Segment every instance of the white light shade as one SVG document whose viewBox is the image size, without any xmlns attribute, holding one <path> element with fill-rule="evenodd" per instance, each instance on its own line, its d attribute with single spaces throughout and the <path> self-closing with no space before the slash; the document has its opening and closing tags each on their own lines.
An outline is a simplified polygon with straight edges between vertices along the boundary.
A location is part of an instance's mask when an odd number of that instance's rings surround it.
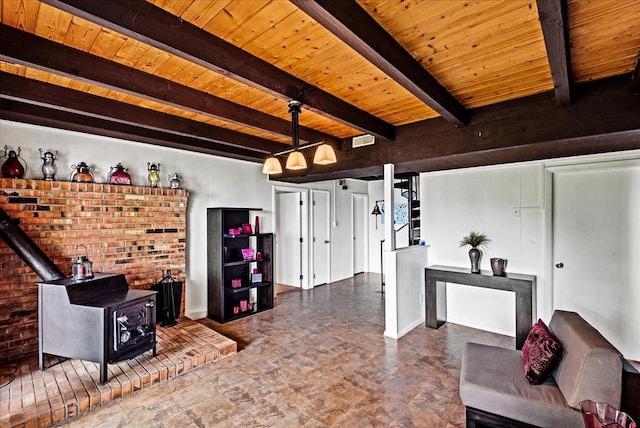
<svg viewBox="0 0 640 428">
<path fill-rule="evenodd" d="M 321 144 L 316 150 L 314 157 L 313 164 L 319 164 L 323 165 L 332 164 L 337 162 L 336 155 L 332 146 L 328 144 Z"/>
<path fill-rule="evenodd" d="M 307 165 L 306 160 L 301 152 L 297 150 L 295 150 L 288 155 L 286 163 L 286 169 L 297 170 L 306 169 Z"/>
<path fill-rule="evenodd" d="M 282 168 L 280 163 L 278 159 L 277 158 L 272 156 L 266 159 L 263 167 L 263 171 L 262 172 L 266 174 L 277 174 L 282 173 Z"/>
</svg>

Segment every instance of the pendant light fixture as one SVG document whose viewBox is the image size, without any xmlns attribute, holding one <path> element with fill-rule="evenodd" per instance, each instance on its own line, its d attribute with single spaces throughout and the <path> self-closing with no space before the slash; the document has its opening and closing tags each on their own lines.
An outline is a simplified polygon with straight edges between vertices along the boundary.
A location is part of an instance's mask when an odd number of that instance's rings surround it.
<svg viewBox="0 0 640 428">
<path fill-rule="evenodd" d="M 291 170 L 299 170 L 307 168 L 307 164 L 303 154 L 298 150 L 299 146 L 299 122 L 298 120 L 302 105 L 299 101 L 291 100 L 289 103 L 289 112 L 292 117 L 292 139 L 293 151 L 288 155 L 285 167 Z"/>
<path fill-rule="evenodd" d="M 274 156 L 269 156 L 265 161 L 262 172 L 269 175 L 282 173 L 282 167 L 279 160 Z"/>
<path fill-rule="evenodd" d="M 292 148 L 273 154 L 266 159 L 263 168 L 263 173 L 271 175 L 282 173 L 282 166 L 277 156 L 289 153 L 285 164 L 285 168 L 291 170 L 302 170 L 307 168 L 307 161 L 301 150 L 317 146 L 313 161 L 314 164 L 323 165 L 333 164 L 337 162 L 336 154 L 332 146 L 322 141 L 305 145 L 301 147 L 299 144 L 299 114 L 301 113 L 302 103 L 293 99 L 289 103 L 289 112 L 292 117 Z"/>
<path fill-rule="evenodd" d="M 324 143 L 317 147 L 314 157 L 313 163 L 323 165 L 332 164 L 337 162 L 336 155 L 331 145 Z"/>
</svg>

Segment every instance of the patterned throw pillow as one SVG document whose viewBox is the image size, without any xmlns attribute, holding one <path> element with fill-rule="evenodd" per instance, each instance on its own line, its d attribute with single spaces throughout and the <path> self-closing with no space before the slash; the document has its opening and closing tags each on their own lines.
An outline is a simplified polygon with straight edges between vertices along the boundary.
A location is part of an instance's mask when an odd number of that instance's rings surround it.
<svg viewBox="0 0 640 428">
<path fill-rule="evenodd" d="M 522 348 L 522 357 L 524 368 L 525 376 L 531 384 L 540 384 L 544 382 L 562 358 L 562 346 L 548 329 L 543 321 L 540 318 L 537 323 L 533 325 Z"/>
</svg>

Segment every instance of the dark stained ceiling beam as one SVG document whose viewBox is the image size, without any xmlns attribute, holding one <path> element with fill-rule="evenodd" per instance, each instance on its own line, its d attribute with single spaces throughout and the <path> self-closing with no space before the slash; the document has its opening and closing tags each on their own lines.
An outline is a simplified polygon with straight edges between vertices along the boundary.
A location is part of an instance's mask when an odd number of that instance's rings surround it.
<svg viewBox="0 0 640 428">
<path fill-rule="evenodd" d="M 120 33 L 227 76 L 286 100 L 295 99 L 303 103 L 305 108 L 349 126 L 385 139 L 394 140 L 395 130 L 392 125 L 316 87 L 305 82 L 221 39 L 143 0 L 112 0 L 108 2 L 77 0 L 43 0 L 47 4 Z"/>
<path fill-rule="evenodd" d="M 229 146 L 246 148 L 266 154 L 280 150 L 285 146 L 279 143 L 235 131 L 180 117 L 140 107 L 98 96 L 6 73 L 0 73 L 0 97 L 35 104 L 79 114 L 88 115 L 102 119 L 140 126 L 178 135 L 186 136 Z"/>
<path fill-rule="evenodd" d="M 37 105 L 27 104 L 14 100 L 0 99 L 0 118 L 13 121 L 104 136 L 168 147 L 219 156 L 256 162 L 260 162 L 264 159 L 262 154 L 251 150 L 228 146 L 197 139 L 139 127 L 131 125 L 78 114 Z"/>
<path fill-rule="evenodd" d="M 80 51 L 14 28 L 0 23 L 0 39 L 12 41 L 5 44 L 0 55 L 0 60 L 19 64 L 125 93 L 156 102 L 169 105 L 218 119 L 283 136 L 291 137 L 291 126 L 290 122 L 165 79 Z M 323 140 L 337 142 L 338 138 L 301 126 L 300 131 L 300 138 L 305 141 L 312 142 Z M 287 106 L 283 102 L 283 111 L 287 111 Z"/>
<path fill-rule="evenodd" d="M 537 5 L 539 17 L 542 28 L 548 59 L 554 84 L 554 89 L 557 102 L 560 107 L 566 107 L 572 103 L 572 94 L 571 81 L 572 77 L 571 64 L 568 13 L 568 9 L 567 0 L 537 0 Z"/>
<path fill-rule="evenodd" d="M 352 178 L 380 176 L 383 162 L 393 163 L 397 173 L 410 171 L 423 172 L 499 164 L 640 149 L 640 97 L 634 95 L 626 74 L 580 85 L 575 88 L 575 104 L 558 110 L 553 93 L 549 92 L 470 110 L 470 124 L 464 128 L 454 128 L 440 117 L 398 127 L 396 140 L 391 144 L 384 142 L 358 149 L 345 150 L 338 162 L 323 169 L 311 164 L 305 175 L 286 172 L 274 179 L 287 182 L 309 182 L 330 179 L 335 177 Z M 378 174 L 372 174 L 374 161 L 378 162 Z"/>
<path fill-rule="evenodd" d="M 466 125 L 468 118 L 468 113 L 464 106 L 419 63 L 373 18 L 354 0 L 289 0 L 294 4 L 360 54 L 448 121 L 458 126 Z"/>
<path fill-rule="evenodd" d="M 634 92 L 634 94 L 639 95 L 640 95 L 640 51 L 636 57 L 635 64 L 632 74 L 632 85 Z"/>
</svg>

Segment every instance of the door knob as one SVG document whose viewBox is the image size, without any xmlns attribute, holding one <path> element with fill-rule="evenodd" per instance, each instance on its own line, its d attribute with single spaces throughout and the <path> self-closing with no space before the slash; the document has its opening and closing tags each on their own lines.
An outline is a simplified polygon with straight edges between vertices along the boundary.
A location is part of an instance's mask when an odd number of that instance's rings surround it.
<svg viewBox="0 0 640 428">
<path fill-rule="evenodd" d="M 555 266 L 560 269 L 564 267 L 564 265 L 561 261 L 559 264 L 558 262 Z"/>
<path fill-rule="evenodd" d="M 325 240 L 324 243 L 327 244 L 331 241 L 328 240 Z"/>
</svg>

